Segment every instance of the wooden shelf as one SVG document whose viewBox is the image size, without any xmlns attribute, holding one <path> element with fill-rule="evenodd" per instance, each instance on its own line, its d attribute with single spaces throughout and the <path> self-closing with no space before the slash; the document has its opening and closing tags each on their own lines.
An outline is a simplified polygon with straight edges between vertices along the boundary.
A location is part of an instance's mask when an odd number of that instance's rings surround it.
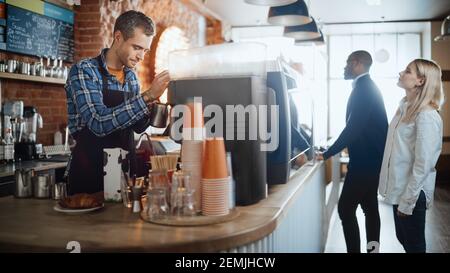
<svg viewBox="0 0 450 273">
<path fill-rule="evenodd" d="M 65 85 L 66 81 L 65 79 L 46 77 L 34 76 L 14 73 L 0 72 L 0 79 L 8 79 L 21 80 L 39 82 L 57 84 Z"/>
</svg>

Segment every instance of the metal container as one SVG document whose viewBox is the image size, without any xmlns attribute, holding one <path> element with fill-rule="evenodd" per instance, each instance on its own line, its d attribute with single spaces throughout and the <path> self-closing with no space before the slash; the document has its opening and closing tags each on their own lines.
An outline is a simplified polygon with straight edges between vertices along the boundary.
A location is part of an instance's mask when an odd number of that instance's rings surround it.
<svg viewBox="0 0 450 273">
<path fill-rule="evenodd" d="M 40 67 L 39 65 L 39 69 L 38 71 L 40 72 L 36 73 L 41 77 L 46 77 L 46 69 L 45 67 L 41 65 Z"/>
<path fill-rule="evenodd" d="M 33 192 L 32 189 L 32 181 L 35 176 L 35 174 L 34 169 L 27 170 L 21 169 L 16 169 L 15 172 L 15 197 L 20 198 L 24 198 L 31 197 Z"/>
<path fill-rule="evenodd" d="M 39 63 L 33 63 L 35 64 L 30 64 L 30 75 L 35 76 L 37 76 L 38 75 Z"/>
<path fill-rule="evenodd" d="M 151 108 L 150 119 L 150 125 L 153 127 L 160 128 L 164 128 L 167 126 L 168 112 L 168 105 L 159 103 L 154 103 L 152 109 Z"/>
<path fill-rule="evenodd" d="M 51 181 L 51 177 L 48 173 L 44 175 L 38 175 L 33 178 L 33 194 L 35 198 L 40 198 L 44 199 L 46 198 L 50 198 Z"/>
<path fill-rule="evenodd" d="M 18 64 L 17 60 L 9 59 L 11 60 L 8 60 L 7 68 L 7 72 L 11 73 L 15 73 L 17 68 Z"/>
<path fill-rule="evenodd" d="M 52 185 L 52 199 L 56 200 L 60 200 L 65 198 L 67 194 L 67 187 L 66 183 L 60 182 L 62 183 L 57 183 Z"/>
<path fill-rule="evenodd" d="M 21 62 L 20 65 L 20 73 L 25 75 L 29 75 L 30 73 L 30 64 L 25 62 Z"/>
</svg>

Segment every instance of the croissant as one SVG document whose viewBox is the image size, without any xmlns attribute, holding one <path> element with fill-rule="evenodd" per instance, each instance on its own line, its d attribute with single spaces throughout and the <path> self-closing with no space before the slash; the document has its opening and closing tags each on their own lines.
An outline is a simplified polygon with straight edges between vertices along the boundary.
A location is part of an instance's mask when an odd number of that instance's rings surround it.
<svg viewBox="0 0 450 273">
<path fill-rule="evenodd" d="M 66 197 L 67 198 L 61 199 L 59 203 L 61 207 L 73 209 L 84 209 L 98 207 L 102 205 L 103 203 L 103 192 L 99 193 L 91 194 L 84 193 L 81 193 Z"/>
</svg>

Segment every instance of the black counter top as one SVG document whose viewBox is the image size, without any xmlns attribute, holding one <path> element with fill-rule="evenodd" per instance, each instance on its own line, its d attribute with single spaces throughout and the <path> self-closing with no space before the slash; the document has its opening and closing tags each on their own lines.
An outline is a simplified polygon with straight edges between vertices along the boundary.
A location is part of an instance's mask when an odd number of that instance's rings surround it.
<svg viewBox="0 0 450 273">
<path fill-rule="evenodd" d="M 40 171 L 52 169 L 63 168 L 67 166 L 68 157 L 65 161 L 63 158 L 49 158 L 51 159 L 46 159 L 34 160 L 18 162 L 11 164 L 0 165 L 0 178 L 2 177 L 13 176 L 16 169 L 33 169 L 36 171 Z"/>
</svg>

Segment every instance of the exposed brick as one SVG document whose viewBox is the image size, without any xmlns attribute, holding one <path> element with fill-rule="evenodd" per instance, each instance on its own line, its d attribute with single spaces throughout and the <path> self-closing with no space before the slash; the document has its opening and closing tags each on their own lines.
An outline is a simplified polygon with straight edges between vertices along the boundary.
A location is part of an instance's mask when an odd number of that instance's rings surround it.
<svg viewBox="0 0 450 273">
<path fill-rule="evenodd" d="M 85 29 L 89 29 L 98 28 L 101 26 L 100 22 L 96 21 L 81 21 L 77 24 L 80 29 L 81 30 L 85 28 Z"/>
<path fill-rule="evenodd" d="M 199 14 L 191 10 L 180 1 L 158 0 L 147 1 L 143 0 L 133 1 L 123 1 L 119 2 L 106 0 L 81 0 L 81 6 L 75 6 L 75 27 L 74 31 L 75 39 L 75 61 L 90 57 L 97 56 L 104 44 L 110 44 L 115 20 L 114 16 L 126 10 L 139 10 L 150 16 L 156 23 L 158 31 L 170 26 L 176 26 L 183 30 L 192 46 L 196 46 L 199 34 L 197 29 Z M 38 131 L 38 141 L 46 145 L 53 145 L 53 133 L 67 124 L 67 114 L 66 95 L 63 85 L 2 79 L 2 101 L 22 99 L 26 105 L 35 105 L 44 120 L 44 127 Z M 220 22 L 207 20 L 207 44 L 222 43 Z M 142 77 L 142 86 L 148 86 L 152 80 L 149 76 L 154 70 L 154 60 L 147 56 L 139 69 L 138 75 L 147 75 Z M 32 63 L 40 60 L 36 57 L 25 56 L 7 52 L 0 52 L 0 60 L 13 59 Z M 70 62 L 64 64 L 71 66 Z"/>
<path fill-rule="evenodd" d="M 81 43 L 91 42 L 92 40 L 92 36 L 86 35 L 80 35 L 82 36 L 78 37 L 78 41 Z"/>
<path fill-rule="evenodd" d="M 95 43 L 88 43 L 86 44 L 82 44 L 78 47 L 82 50 L 98 50 L 98 52 L 103 48 L 103 44 Z"/>
<path fill-rule="evenodd" d="M 84 29 L 80 29 L 79 31 L 79 34 L 82 35 L 87 35 L 96 36 L 100 34 L 100 28 L 98 27 L 94 28 Z M 78 41 L 75 41 L 75 45 L 77 42 Z"/>
<path fill-rule="evenodd" d="M 99 22 L 100 14 L 100 13 L 98 10 L 97 12 L 93 12 L 77 13 L 75 17 L 75 20 L 78 22 L 76 23 L 83 22 Z"/>
</svg>

